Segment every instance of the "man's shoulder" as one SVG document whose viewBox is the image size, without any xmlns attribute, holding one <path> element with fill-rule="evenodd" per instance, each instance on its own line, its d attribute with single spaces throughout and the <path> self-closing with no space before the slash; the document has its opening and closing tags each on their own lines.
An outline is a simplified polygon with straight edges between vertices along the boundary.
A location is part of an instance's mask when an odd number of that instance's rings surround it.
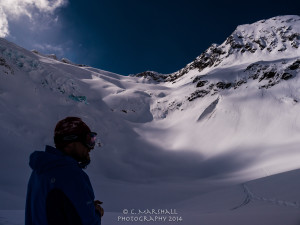
<svg viewBox="0 0 300 225">
<path fill-rule="evenodd" d="M 64 174 L 68 173 L 72 174 L 73 173 L 81 173 L 81 169 L 78 164 L 76 160 L 71 157 L 64 154 L 59 150 L 50 146 L 46 146 L 45 151 L 37 151 L 33 152 L 30 156 L 30 160 L 29 164 L 31 168 L 39 174 L 48 173 L 64 173 Z"/>
</svg>

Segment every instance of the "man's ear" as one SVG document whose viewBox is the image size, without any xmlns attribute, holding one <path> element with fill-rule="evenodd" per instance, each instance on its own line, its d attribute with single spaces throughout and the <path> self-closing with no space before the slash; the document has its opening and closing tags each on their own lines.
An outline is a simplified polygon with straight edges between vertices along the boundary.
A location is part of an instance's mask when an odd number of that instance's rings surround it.
<svg viewBox="0 0 300 225">
<path fill-rule="evenodd" d="M 75 147 L 76 142 L 72 142 L 68 144 L 67 144 L 65 148 L 63 150 L 66 154 L 70 154 L 73 150 Z"/>
</svg>

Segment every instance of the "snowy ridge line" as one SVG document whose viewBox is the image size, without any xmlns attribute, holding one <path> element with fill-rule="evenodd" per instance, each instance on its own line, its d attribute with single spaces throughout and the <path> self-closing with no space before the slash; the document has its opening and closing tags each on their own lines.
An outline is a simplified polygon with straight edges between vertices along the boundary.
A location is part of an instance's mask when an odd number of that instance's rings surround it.
<svg viewBox="0 0 300 225">
<path fill-rule="evenodd" d="M 300 209 L 300 205 L 298 201 L 293 202 L 281 200 L 279 200 L 272 198 L 268 198 L 260 196 L 257 195 L 252 192 L 246 184 L 243 184 L 244 193 L 246 194 L 246 197 L 242 204 L 239 205 L 231 209 L 231 210 L 235 210 L 244 206 L 248 204 L 253 200 L 261 201 L 275 205 L 290 207 L 296 208 Z"/>
</svg>

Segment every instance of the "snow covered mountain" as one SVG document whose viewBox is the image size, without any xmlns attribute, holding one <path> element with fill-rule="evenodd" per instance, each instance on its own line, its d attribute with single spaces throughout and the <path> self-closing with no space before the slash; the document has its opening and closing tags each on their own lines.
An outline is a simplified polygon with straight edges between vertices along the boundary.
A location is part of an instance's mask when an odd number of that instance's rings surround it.
<svg viewBox="0 0 300 225">
<path fill-rule="evenodd" d="M 177 206 L 183 210 L 190 210 L 189 206 L 203 208 L 200 202 L 211 203 L 214 196 L 219 196 L 219 201 L 227 202 L 210 208 L 212 213 L 228 219 L 244 215 L 248 218 L 262 209 L 263 204 L 256 208 L 249 204 L 239 207 L 244 201 L 244 190 L 248 197 L 254 200 L 265 196 L 269 189 L 264 189 L 251 180 L 300 168 L 300 79 L 300 16 L 280 16 L 247 25 L 241 25 L 220 45 L 214 44 L 184 68 L 172 74 L 161 74 L 150 71 L 128 77 L 82 65 L 75 64 L 66 59 L 58 60 L 54 55 L 44 55 L 34 51 L 29 51 L 0 38 L 0 129 L 1 155 L 4 159 L 0 165 L 0 209 L 24 209 L 26 185 L 30 171 L 27 161 L 30 153 L 35 150 L 42 150 L 45 144 L 53 144 L 53 130 L 57 121 L 69 115 L 82 117 L 100 136 L 102 147 L 92 153 L 92 162 L 88 170 L 97 195 L 105 204 L 105 209 L 121 214 L 122 209 L 135 208 L 152 208 Z M 287 195 L 279 196 L 282 201 L 290 205 L 300 191 L 292 188 Z M 266 215 L 260 214 L 263 224 L 280 224 L 278 219 L 267 223 L 264 216 L 269 216 L 271 208 L 267 208 Z M 282 184 L 274 178 L 273 186 L 274 190 L 280 189 Z M 297 219 L 296 212 L 284 212 L 285 218 L 293 214 L 293 222 Z M 291 178 L 288 187 L 296 187 L 300 183 Z M 226 199 L 222 193 L 231 193 L 232 199 Z M 212 217 L 206 214 L 207 224 L 218 224 L 209 222 Z M 197 220 L 197 214 L 186 216 Z M 114 213 L 109 224 L 117 217 Z M 235 185 L 250 181 L 248 185 Z M 293 210 L 299 206 L 295 202 Z M 288 173 L 287 177 L 291 177 L 293 173 Z"/>
<path fill-rule="evenodd" d="M 192 70 L 196 70 L 200 72 L 205 69 L 221 66 L 230 66 L 239 64 L 255 62 L 263 60 L 268 61 L 285 58 L 298 57 L 300 51 L 299 47 L 300 37 L 300 18 L 297 16 L 279 16 L 266 20 L 262 20 L 252 24 L 238 26 L 234 32 L 220 45 L 216 44 L 212 44 L 207 50 L 190 63 L 184 68 L 172 74 L 161 76 L 166 81 L 175 81 L 179 78 L 187 74 Z M 155 72 L 152 72 L 152 75 L 143 73 L 137 75 L 139 76 L 153 76 L 155 80 Z"/>
</svg>

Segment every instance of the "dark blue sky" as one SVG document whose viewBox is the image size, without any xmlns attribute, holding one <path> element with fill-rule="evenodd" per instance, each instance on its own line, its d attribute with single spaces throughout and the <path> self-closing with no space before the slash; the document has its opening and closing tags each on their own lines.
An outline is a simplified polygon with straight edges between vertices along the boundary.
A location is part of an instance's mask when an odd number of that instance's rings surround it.
<svg viewBox="0 0 300 225">
<path fill-rule="evenodd" d="M 52 16 L 57 18 L 55 23 L 48 22 L 49 17 L 42 17 L 40 26 L 32 25 L 32 20 L 26 19 L 11 22 L 10 31 L 11 35 L 6 38 L 28 49 L 36 49 L 45 53 L 55 53 L 60 57 L 65 57 L 77 63 L 86 64 L 98 68 L 125 75 L 141 72 L 147 70 L 152 70 L 163 73 L 169 73 L 177 71 L 193 60 L 213 43 L 221 44 L 234 30 L 238 25 L 250 23 L 280 15 L 300 15 L 300 1 L 293 0 L 269 1 L 258 0 L 246 1 L 230 1 L 160 0 L 69 0 L 67 5 L 56 10 Z"/>
</svg>

